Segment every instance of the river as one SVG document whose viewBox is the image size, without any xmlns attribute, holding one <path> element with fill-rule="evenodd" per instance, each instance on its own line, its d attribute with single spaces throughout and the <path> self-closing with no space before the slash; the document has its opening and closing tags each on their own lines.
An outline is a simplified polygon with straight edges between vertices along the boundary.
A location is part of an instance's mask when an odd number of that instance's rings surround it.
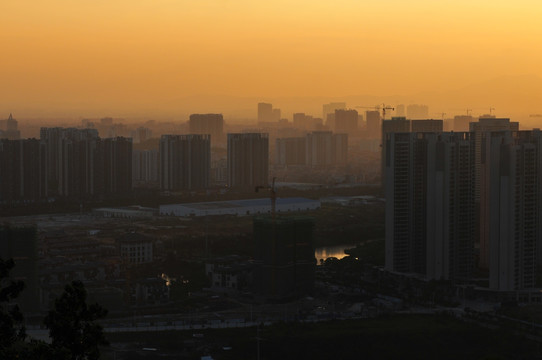
<svg viewBox="0 0 542 360">
<path fill-rule="evenodd" d="M 343 257 L 347 256 L 344 252 L 345 249 L 355 248 L 356 244 L 343 244 L 339 245 L 319 247 L 315 249 L 315 257 L 319 266 L 321 258 L 324 260 L 330 257 L 334 257 L 338 259 L 342 259 Z"/>
</svg>

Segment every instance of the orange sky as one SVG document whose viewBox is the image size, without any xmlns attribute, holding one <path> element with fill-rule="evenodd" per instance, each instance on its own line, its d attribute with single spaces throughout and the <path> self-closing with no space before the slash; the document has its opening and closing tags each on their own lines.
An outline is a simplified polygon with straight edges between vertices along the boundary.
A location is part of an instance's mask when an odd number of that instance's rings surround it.
<svg viewBox="0 0 542 360">
<path fill-rule="evenodd" d="M 445 91 L 503 76 L 526 74 L 542 77 L 542 3 L 538 0 L 438 0 L 383 0 L 375 1 L 353 0 L 128 0 L 8 0 L 0 2 L 0 112 L 17 110 L 24 115 L 25 108 L 86 109 L 94 107 L 108 109 L 155 109 L 163 106 L 174 108 L 175 98 L 202 94 L 256 97 L 305 96 L 323 96 L 336 97 L 359 94 L 390 95 L 408 95 L 426 91 Z"/>
</svg>

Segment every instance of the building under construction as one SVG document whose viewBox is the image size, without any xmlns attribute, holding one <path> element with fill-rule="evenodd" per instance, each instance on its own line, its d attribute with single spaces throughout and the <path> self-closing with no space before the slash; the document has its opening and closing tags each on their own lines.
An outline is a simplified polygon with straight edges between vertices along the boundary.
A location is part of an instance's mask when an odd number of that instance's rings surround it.
<svg viewBox="0 0 542 360">
<path fill-rule="evenodd" d="M 255 291 L 272 300 L 280 300 L 308 294 L 313 291 L 316 261 L 314 256 L 313 237 L 314 220 L 309 217 L 281 217 L 263 216 L 254 218 L 255 262 Z"/>
</svg>

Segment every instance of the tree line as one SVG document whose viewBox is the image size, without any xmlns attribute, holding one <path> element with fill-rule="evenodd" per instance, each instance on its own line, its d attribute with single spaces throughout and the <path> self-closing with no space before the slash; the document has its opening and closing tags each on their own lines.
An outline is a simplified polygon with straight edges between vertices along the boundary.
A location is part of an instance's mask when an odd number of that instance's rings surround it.
<svg viewBox="0 0 542 360">
<path fill-rule="evenodd" d="M 63 293 L 55 301 L 53 307 L 44 318 L 43 323 L 49 331 L 50 343 L 29 338 L 26 333 L 23 313 L 15 301 L 24 289 L 24 281 L 10 279 L 10 272 L 16 264 L 12 259 L 4 260 L 0 258 L 0 359 L 75 360 L 90 360 L 99 359 L 100 355 L 99 347 L 108 345 L 101 325 L 95 321 L 107 316 L 107 310 L 98 304 L 87 304 L 87 293 L 82 281 L 74 281 L 66 285 Z"/>
</svg>

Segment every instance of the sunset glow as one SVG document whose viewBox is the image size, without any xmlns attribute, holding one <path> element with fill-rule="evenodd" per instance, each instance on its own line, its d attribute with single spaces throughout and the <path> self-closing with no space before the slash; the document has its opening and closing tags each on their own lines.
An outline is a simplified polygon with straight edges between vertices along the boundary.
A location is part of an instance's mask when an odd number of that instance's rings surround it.
<svg viewBox="0 0 542 360">
<path fill-rule="evenodd" d="M 27 0 L 23 1 L 3 1 L 0 5 L 1 80 L 4 85 L 0 94 L 0 108 L 5 112 L 28 108 L 80 109 L 91 108 L 125 111 L 134 107 L 170 111 L 176 108 L 175 102 L 179 97 L 197 95 L 222 95 L 252 97 L 379 95 L 411 95 L 428 91 L 448 91 L 505 76 L 542 77 L 541 17 L 542 7 L 539 1 L 524 0 L 514 1 L 427 1 L 352 1 L 348 0 L 326 1 L 171 0 L 109 1 Z"/>
</svg>

